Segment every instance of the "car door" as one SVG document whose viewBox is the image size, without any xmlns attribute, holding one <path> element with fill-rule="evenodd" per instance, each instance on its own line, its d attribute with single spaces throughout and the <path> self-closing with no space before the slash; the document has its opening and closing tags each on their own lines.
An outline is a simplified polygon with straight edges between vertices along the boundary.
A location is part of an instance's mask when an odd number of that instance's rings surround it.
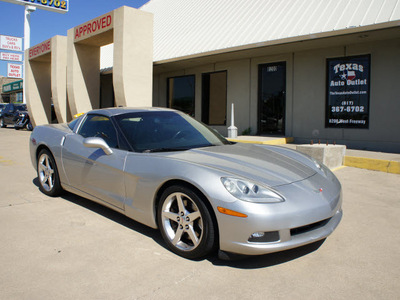
<svg viewBox="0 0 400 300">
<path fill-rule="evenodd" d="M 93 114 L 87 116 L 79 130 L 78 133 L 69 134 L 65 138 L 62 151 L 62 158 L 64 171 L 71 186 L 113 206 L 124 210 L 125 192 L 124 175 L 123 175 L 127 151 L 119 149 L 118 134 L 109 117 Z M 84 139 L 90 137 L 99 137 L 105 140 L 114 153 L 107 155 L 101 148 L 88 148 L 84 146 Z"/>
</svg>

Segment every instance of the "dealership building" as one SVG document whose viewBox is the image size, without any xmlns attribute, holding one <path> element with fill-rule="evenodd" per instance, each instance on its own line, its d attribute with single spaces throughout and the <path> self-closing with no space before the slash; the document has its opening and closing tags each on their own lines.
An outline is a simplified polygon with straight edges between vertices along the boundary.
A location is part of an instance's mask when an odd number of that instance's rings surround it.
<svg viewBox="0 0 400 300">
<path fill-rule="evenodd" d="M 254 1 L 224 0 L 217 1 L 173 0 L 151 0 L 138 10 L 125 6 L 70 29 L 67 36 L 57 36 L 32 47 L 25 52 L 28 108 L 36 125 L 48 123 L 50 119 L 50 107 L 53 102 L 59 123 L 69 121 L 73 115 L 95 108 L 115 106 L 158 106 L 178 109 L 213 127 L 225 136 L 231 123 L 231 106 L 235 108 L 235 124 L 239 134 L 293 137 L 296 143 L 308 143 L 317 141 L 342 144 L 359 149 L 400 152 L 400 0 L 354 0 L 346 1 L 328 0 Z"/>
</svg>

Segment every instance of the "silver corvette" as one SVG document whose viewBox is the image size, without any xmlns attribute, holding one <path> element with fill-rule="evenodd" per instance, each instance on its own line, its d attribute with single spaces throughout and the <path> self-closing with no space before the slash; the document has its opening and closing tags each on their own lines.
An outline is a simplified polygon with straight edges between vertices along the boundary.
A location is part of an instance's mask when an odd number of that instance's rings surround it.
<svg viewBox="0 0 400 300">
<path fill-rule="evenodd" d="M 37 171 L 41 191 L 50 196 L 57 196 L 65 190 L 100 203 L 152 228 L 159 228 L 167 246 L 178 255 L 192 259 L 203 257 L 215 250 L 228 254 L 259 255 L 289 249 L 324 239 L 337 227 L 342 217 L 342 196 L 340 183 L 329 169 L 301 153 L 282 147 L 231 143 L 212 130 L 188 116 L 175 110 L 156 108 L 140 109 L 110 108 L 91 111 L 69 123 L 39 126 L 35 128 L 30 137 L 30 153 L 33 166 Z"/>
</svg>

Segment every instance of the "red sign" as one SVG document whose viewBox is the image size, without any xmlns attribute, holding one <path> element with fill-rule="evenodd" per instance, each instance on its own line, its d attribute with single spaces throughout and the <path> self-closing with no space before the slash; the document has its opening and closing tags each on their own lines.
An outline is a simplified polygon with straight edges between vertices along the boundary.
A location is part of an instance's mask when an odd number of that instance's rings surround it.
<svg viewBox="0 0 400 300">
<path fill-rule="evenodd" d="M 74 38 L 76 42 L 76 40 L 85 38 L 94 34 L 96 34 L 112 29 L 112 13 L 110 14 L 104 15 L 100 17 L 83 24 L 74 28 L 75 32 L 75 36 Z"/>
<path fill-rule="evenodd" d="M 2 35 L 0 37 L 0 49 L 15 51 L 23 51 L 22 46 L 22 38 L 10 36 L 6 36 Z"/>
<path fill-rule="evenodd" d="M 14 78 L 22 78 L 22 73 L 23 65 L 21 64 L 16 64 L 8 63 L 8 68 L 7 77 Z"/>
<path fill-rule="evenodd" d="M 0 60 L 13 61 L 22 61 L 23 59 L 23 55 L 18 53 L 12 53 L 4 52 L 0 52 Z"/>
<path fill-rule="evenodd" d="M 51 51 L 51 41 L 50 39 L 42 43 L 32 47 L 29 50 L 29 59 L 45 54 Z"/>
</svg>

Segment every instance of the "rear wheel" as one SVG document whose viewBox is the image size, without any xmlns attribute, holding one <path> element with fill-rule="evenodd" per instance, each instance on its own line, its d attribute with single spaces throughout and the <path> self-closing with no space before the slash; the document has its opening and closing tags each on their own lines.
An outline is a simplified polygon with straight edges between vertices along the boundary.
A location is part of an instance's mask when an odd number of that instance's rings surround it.
<svg viewBox="0 0 400 300">
<path fill-rule="evenodd" d="M 40 190 L 47 195 L 55 197 L 61 194 L 62 188 L 60 183 L 59 176 L 56 164 L 54 159 L 51 153 L 46 149 L 42 149 L 39 154 L 37 164 L 37 172 L 40 186 Z"/>
<path fill-rule="evenodd" d="M 177 185 L 167 188 L 162 194 L 157 213 L 158 222 L 162 236 L 170 249 L 177 254 L 186 258 L 193 259 L 204 257 L 213 250 L 216 242 L 215 233 L 215 227 L 212 218 L 208 209 L 199 195 L 194 191 L 184 186 Z"/>
</svg>

